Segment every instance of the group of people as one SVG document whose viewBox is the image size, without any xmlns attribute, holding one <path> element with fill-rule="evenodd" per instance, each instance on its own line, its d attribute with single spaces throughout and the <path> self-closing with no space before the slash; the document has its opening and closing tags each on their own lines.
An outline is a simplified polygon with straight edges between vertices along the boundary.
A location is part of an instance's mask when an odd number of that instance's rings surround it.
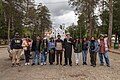
<svg viewBox="0 0 120 80">
<path fill-rule="evenodd" d="M 12 51 L 13 55 L 12 60 L 12 67 L 17 66 L 15 65 L 20 66 L 20 54 L 22 50 L 24 50 L 25 60 L 25 65 L 30 65 L 30 63 L 32 66 L 35 65 L 37 62 L 37 65 L 45 65 L 47 64 L 47 60 L 49 60 L 49 64 L 52 65 L 56 62 L 56 65 L 60 65 L 58 64 L 65 66 L 69 64 L 71 67 L 72 65 L 72 50 L 74 50 L 75 57 L 76 63 L 76 65 L 79 65 L 80 59 L 80 53 L 82 53 L 82 55 L 83 65 L 87 65 L 87 57 L 88 51 L 90 54 L 90 58 L 91 66 L 96 67 L 96 62 L 97 52 L 99 55 L 100 61 L 100 65 L 102 66 L 104 65 L 103 56 L 104 56 L 107 66 L 110 67 L 110 62 L 108 56 L 108 52 L 110 47 L 109 42 L 106 36 L 105 36 L 101 34 L 98 40 L 94 40 L 96 39 L 93 37 L 88 41 L 86 37 L 85 37 L 82 39 L 77 38 L 75 39 L 71 38 L 69 33 L 66 34 L 66 38 L 63 40 L 61 39 L 61 35 L 58 34 L 56 41 L 52 36 L 49 41 L 45 38 L 41 39 L 40 36 L 37 36 L 35 40 L 31 40 L 29 35 L 25 36 L 25 38 L 20 38 L 18 33 L 16 33 L 15 36 L 16 37 L 12 39 L 10 47 Z M 30 54 L 31 50 L 33 53 L 33 58 L 31 63 L 30 62 Z M 64 64 L 62 64 L 63 56 L 63 52 L 64 54 Z M 47 55 L 49 55 L 49 59 L 47 59 Z"/>
</svg>

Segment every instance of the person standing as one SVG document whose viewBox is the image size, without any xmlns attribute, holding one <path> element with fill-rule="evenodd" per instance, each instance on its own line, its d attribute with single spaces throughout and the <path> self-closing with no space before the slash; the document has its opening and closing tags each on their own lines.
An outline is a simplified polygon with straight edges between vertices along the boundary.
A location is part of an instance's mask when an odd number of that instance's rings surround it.
<svg viewBox="0 0 120 80">
<path fill-rule="evenodd" d="M 82 50 L 82 41 L 78 39 L 80 38 L 76 38 L 76 39 L 73 45 L 75 56 L 76 61 L 76 65 L 78 65 L 80 60 L 80 54 Z"/>
<path fill-rule="evenodd" d="M 110 63 L 108 55 L 107 51 L 108 53 L 110 46 L 110 45 L 108 41 L 108 38 L 106 36 L 104 39 L 104 35 L 101 34 L 100 37 L 100 39 L 98 39 L 99 47 L 99 51 L 100 65 L 103 66 L 104 64 L 103 60 L 103 56 L 104 56 L 107 66 L 110 67 Z"/>
<path fill-rule="evenodd" d="M 20 66 L 20 56 L 22 49 L 22 39 L 20 37 L 18 31 L 17 33 L 16 31 L 15 36 L 12 40 L 10 46 L 11 49 L 13 54 L 12 55 L 12 67 L 16 66 L 14 65 Z"/>
<path fill-rule="evenodd" d="M 58 39 L 56 41 L 56 58 L 57 62 L 56 60 L 57 64 L 55 65 L 58 65 L 59 63 L 59 58 L 60 56 L 60 65 L 62 65 L 62 60 L 63 48 L 63 40 L 59 38 L 61 38 L 61 36 L 59 34 L 57 37 Z"/>
<path fill-rule="evenodd" d="M 46 38 L 44 38 L 41 44 L 41 49 L 40 47 L 42 56 L 41 59 L 41 65 L 46 65 L 47 56 L 48 52 L 47 53 L 48 46 L 48 42 Z"/>
<path fill-rule="evenodd" d="M 83 65 L 87 65 L 87 61 L 86 63 L 87 59 L 88 47 L 88 42 L 86 37 L 84 37 L 82 43 L 82 53 Z"/>
<path fill-rule="evenodd" d="M 98 43 L 93 36 L 92 38 L 91 36 L 91 39 L 88 44 L 88 46 L 90 54 L 90 58 L 91 66 L 96 67 L 96 60 L 98 48 Z"/>
<path fill-rule="evenodd" d="M 22 46 L 24 51 L 25 57 L 25 65 L 30 65 L 30 60 L 29 62 L 30 56 L 30 48 L 32 44 L 30 38 L 31 37 L 27 35 L 23 41 Z"/>
<path fill-rule="evenodd" d="M 64 39 L 64 54 L 65 62 L 64 66 L 68 65 L 68 58 L 69 60 L 69 65 L 72 66 L 72 58 L 71 60 L 72 56 L 72 49 L 73 41 L 71 37 L 70 38 L 70 33 L 67 33 L 66 36 L 67 38 Z"/>
<path fill-rule="evenodd" d="M 49 43 L 48 41 L 48 45 L 49 57 L 49 61 L 50 65 L 54 65 L 53 64 L 55 61 L 55 53 L 56 45 L 55 41 L 53 37 L 52 36 Z"/>
<path fill-rule="evenodd" d="M 35 61 L 37 57 L 37 63 L 39 66 L 40 62 L 40 49 L 41 41 L 40 36 L 37 36 L 36 40 L 33 40 L 32 46 L 32 50 L 34 53 L 32 62 L 32 66 L 35 65 Z"/>
</svg>

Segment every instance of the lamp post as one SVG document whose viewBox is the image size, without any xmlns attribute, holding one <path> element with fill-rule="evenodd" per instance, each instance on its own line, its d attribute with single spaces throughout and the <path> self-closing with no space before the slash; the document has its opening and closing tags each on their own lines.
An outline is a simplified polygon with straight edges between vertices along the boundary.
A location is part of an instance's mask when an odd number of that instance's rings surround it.
<svg viewBox="0 0 120 80">
<path fill-rule="evenodd" d="M 73 36 L 75 39 L 75 31 L 76 29 L 74 27 L 74 34 L 73 32 L 74 36 Z"/>
</svg>

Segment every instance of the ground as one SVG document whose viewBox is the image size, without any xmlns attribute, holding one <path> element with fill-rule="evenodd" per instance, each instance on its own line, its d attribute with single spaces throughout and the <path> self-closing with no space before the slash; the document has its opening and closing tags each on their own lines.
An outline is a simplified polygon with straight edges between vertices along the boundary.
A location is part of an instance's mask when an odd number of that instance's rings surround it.
<svg viewBox="0 0 120 80">
<path fill-rule="evenodd" d="M 42 66 L 38 65 L 32 66 L 24 66 L 24 61 L 21 61 L 21 65 L 20 67 L 16 67 L 12 68 L 11 65 L 11 61 L 8 56 L 8 54 L 6 48 L 0 48 L 0 80 L 120 80 L 120 55 L 118 54 L 113 53 L 109 53 L 110 63 L 111 61 L 111 67 L 107 67 L 106 65 L 104 66 L 99 66 L 99 60 L 97 60 L 97 66 L 94 68 L 90 66 L 89 59 L 90 59 L 88 54 L 88 64 L 87 66 L 83 66 L 81 61 L 79 66 L 76 66 L 74 62 L 75 61 L 74 58 L 74 54 L 73 57 L 73 65 L 72 67 L 68 66 L 63 67 L 65 66 L 55 65 L 50 65 Z"/>
</svg>

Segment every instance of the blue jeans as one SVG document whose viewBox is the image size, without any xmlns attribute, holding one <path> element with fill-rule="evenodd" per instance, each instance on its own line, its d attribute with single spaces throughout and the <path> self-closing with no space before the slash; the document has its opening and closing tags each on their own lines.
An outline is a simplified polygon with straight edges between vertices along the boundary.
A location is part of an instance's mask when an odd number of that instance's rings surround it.
<svg viewBox="0 0 120 80">
<path fill-rule="evenodd" d="M 109 59 L 108 54 L 107 52 L 103 53 L 99 53 L 100 63 L 103 64 L 104 64 L 103 59 L 103 55 L 105 59 L 107 65 L 111 64 L 110 63 Z"/>
<path fill-rule="evenodd" d="M 83 62 L 86 62 L 87 60 L 87 54 L 88 50 L 83 50 L 82 53 Z"/>
<path fill-rule="evenodd" d="M 42 54 L 41 63 L 45 63 L 44 62 L 46 63 L 47 57 L 47 52 L 43 52 Z"/>
<path fill-rule="evenodd" d="M 40 52 L 39 51 L 35 51 L 33 56 L 33 60 L 32 63 L 35 63 L 36 59 L 36 57 L 39 64 L 40 62 Z"/>
</svg>

